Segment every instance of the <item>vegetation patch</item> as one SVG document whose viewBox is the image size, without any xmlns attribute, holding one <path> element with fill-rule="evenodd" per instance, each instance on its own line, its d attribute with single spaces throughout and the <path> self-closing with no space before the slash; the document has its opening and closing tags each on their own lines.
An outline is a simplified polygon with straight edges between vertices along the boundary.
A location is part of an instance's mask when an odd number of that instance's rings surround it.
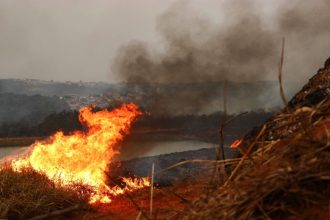
<svg viewBox="0 0 330 220">
<path fill-rule="evenodd" d="M 9 167 L 4 167 L 0 169 L 0 219 L 27 219 L 39 216 L 46 218 L 55 214 L 57 214 L 56 211 L 63 210 L 69 210 L 66 212 L 59 212 L 57 213 L 63 215 L 68 215 L 70 210 L 76 210 L 83 209 L 88 207 L 87 203 L 89 196 L 90 190 L 86 187 L 80 184 L 72 184 L 72 186 L 67 187 L 62 187 L 50 180 L 44 175 L 37 172 L 31 169 L 26 169 L 20 172 L 15 172 Z"/>
</svg>

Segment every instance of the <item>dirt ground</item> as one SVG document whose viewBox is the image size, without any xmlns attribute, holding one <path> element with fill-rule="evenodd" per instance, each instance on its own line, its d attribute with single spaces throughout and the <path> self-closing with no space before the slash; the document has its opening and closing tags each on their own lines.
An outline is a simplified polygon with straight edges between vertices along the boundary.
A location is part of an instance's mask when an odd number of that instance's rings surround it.
<svg viewBox="0 0 330 220">
<path fill-rule="evenodd" d="M 191 182 L 181 182 L 169 187 L 157 187 L 154 189 L 153 206 L 153 219 L 176 219 L 176 215 L 185 208 L 190 205 L 191 202 L 198 198 L 201 194 L 205 192 L 209 179 L 206 178 L 205 178 Z M 78 220 L 83 219 L 89 220 L 90 219 L 98 219 L 103 220 L 108 219 L 125 220 L 138 219 L 138 216 L 140 215 L 140 219 L 145 219 L 150 218 L 150 188 L 146 188 L 144 189 L 114 198 L 111 204 L 105 206 L 101 206 L 96 210 L 87 211 L 83 213 L 77 213 L 74 219 Z M 139 214 L 140 210 L 144 214 Z M 145 214 L 147 218 L 143 216 Z"/>
</svg>

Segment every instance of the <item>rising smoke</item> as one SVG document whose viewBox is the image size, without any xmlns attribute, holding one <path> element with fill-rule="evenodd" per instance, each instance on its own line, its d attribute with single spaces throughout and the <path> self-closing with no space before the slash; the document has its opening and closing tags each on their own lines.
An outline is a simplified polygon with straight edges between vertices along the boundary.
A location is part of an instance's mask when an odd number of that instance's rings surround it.
<svg viewBox="0 0 330 220">
<path fill-rule="evenodd" d="M 298 75 L 304 75 L 306 70 L 312 70 L 311 75 L 329 55 L 330 43 L 330 31 L 328 27 L 330 19 L 330 4 L 328 0 L 306 1 L 300 0 L 289 3 L 278 8 L 269 20 L 262 15 L 259 5 L 260 1 L 242 1 L 234 0 L 223 5 L 224 22 L 218 24 L 196 14 L 189 6 L 187 1 L 179 1 L 157 19 L 157 28 L 162 38 L 163 51 L 156 51 L 149 48 L 147 43 L 139 41 L 133 41 L 120 48 L 112 66 L 112 72 L 125 81 L 131 83 L 192 83 L 219 82 L 219 88 L 222 81 L 254 82 L 276 78 L 281 38 L 285 35 L 287 44 L 286 55 L 286 71 L 288 81 L 307 80 Z M 173 109 L 173 103 L 189 103 L 196 110 L 202 112 L 205 107 L 221 96 L 220 89 L 210 92 L 202 89 L 189 94 L 181 93 L 171 97 L 158 96 L 160 102 L 164 107 Z M 272 99 L 279 100 L 275 97 L 269 97 L 269 95 L 277 96 L 278 92 L 271 88 L 266 94 L 249 94 L 257 97 L 247 97 L 249 104 L 237 107 L 233 111 L 247 110 L 252 107 L 265 107 L 255 105 L 254 101 L 268 102 Z M 240 105 L 240 100 L 231 96 L 236 105 Z M 290 96 L 295 88 L 286 88 Z M 274 101 L 271 105 L 279 104 Z M 245 97 L 239 93 L 238 97 Z M 240 91 L 246 94 L 248 91 Z M 199 110 L 196 106 L 200 106 Z"/>
<path fill-rule="evenodd" d="M 299 44 L 301 48 L 317 49 L 322 44 L 325 52 L 328 47 L 330 32 L 329 26 L 330 16 L 330 4 L 327 0 L 307 1 L 301 0 L 289 8 L 281 7 L 270 25 L 261 15 L 256 1 L 240 1 L 236 0 L 227 5 L 231 12 L 235 10 L 236 14 L 225 14 L 228 24 L 218 25 L 213 24 L 204 18 L 195 16 L 189 7 L 188 2 L 180 2 L 174 5 L 158 18 L 157 27 L 163 39 L 165 52 L 159 52 L 149 49 L 145 43 L 136 41 L 121 47 L 113 64 L 113 72 L 129 82 L 194 82 L 232 80 L 240 80 L 247 81 L 256 79 L 260 80 L 267 79 L 267 75 L 274 74 L 277 63 L 281 37 L 284 36 L 288 38 L 288 43 L 295 46 Z M 305 54 L 306 59 L 317 56 L 323 61 L 326 57 L 322 57 L 324 51 L 316 51 L 322 54 Z M 300 50 L 296 52 L 289 52 L 289 54 L 299 54 Z M 311 42 L 323 38 L 322 42 Z"/>
<path fill-rule="evenodd" d="M 130 82 L 191 82 L 220 81 L 225 79 L 234 80 L 241 76 L 244 79 L 250 79 L 264 73 L 268 65 L 275 61 L 274 57 L 276 49 L 276 38 L 263 24 L 261 19 L 252 10 L 248 10 L 238 16 L 229 27 L 224 28 L 213 25 L 203 18 L 195 17 L 186 4 L 176 4 L 159 17 L 157 27 L 163 39 L 165 50 L 162 54 L 155 51 L 149 50 L 145 44 L 136 41 L 121 48 L 113 66 L 113 72 L 118 74 L 126 80 Z"/>
</svg>

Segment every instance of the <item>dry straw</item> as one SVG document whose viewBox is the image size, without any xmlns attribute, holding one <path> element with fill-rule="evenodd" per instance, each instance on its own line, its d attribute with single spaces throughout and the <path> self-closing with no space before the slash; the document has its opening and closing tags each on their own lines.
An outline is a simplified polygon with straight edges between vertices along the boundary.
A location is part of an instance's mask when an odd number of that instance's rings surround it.
<svg viewBox="0 0 330 220">
<path fill-rule="evenodd" d="M 282 128 L 291 128 L 294 133 L 288 133 L 285 138 L 269 142 L 262 141 L 266 130 L 262 129 L 242 158 L 225 184 L 208 196 L 203 196 L 180 216 L 184 219 L 280 219 L 303 215 L 308 218 L 322 218 L 329 215 L 327 209 L 330 203 L 330 100 L 329 98 L 314 107 L 304 107 L 298 108 L 291 114 L 284 112 L 275 117 L 285 121 Z M 251 154 L 250 149 L 255 149 Z M 314 209 L 318 210 L 315 215 Z"/>
<path fill-rule="evenodd" d="M 50 217 L 66 215 L 71 212 L 80 209 L 84 209 L 88 207 L 88 200 L 91 190 L 84 186 L 79 184 L 73 184 L 72 186 L 66 187 L 59 186 L 50 180 L 43 174 L 37 172 L 31 169 L 26 169 L 21 172 L 15 172 L 9 167 L 2 166 L 0 169 L 0 219 L 28 219 L 32 218 L 37 219 L 49 219 Z"/>
<path fill-rule="evenodd" d="M 181 219 L 288 219 L 330 219 L 329 209 L 330 205 L 330 57 L 325 65 L 289 103 L 286 102 L 282 85 L 282 72 L 284 52 L 284 40 L 283 38 L 279 73 L 280 93 L 283 102 L 286 106 L 285 110 L 264 123 L 257 134 L 244 139 L 240 149 L 243 155 L 237 165 L 232 167 L 232 172 L 226 182 L 211 193 L 204 194 L 181 214 Z"/>
</svg>

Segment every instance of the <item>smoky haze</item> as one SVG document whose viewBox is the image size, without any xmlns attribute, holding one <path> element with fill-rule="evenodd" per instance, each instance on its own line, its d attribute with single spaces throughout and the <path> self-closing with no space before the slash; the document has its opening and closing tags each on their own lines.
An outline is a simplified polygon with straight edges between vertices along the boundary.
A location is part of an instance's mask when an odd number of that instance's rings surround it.
<svg viewBox="0 0 330 220">
<path fill-rule="evenodd" d="M 317 68 L 327 58 L 330 47 L 330 31 L 328 27 L 330 19 L 330 4 L 328 0 L 306 1 L 295 1 L 291 3 L 283 4 L 272 12 L 272 20 L 265 18 L 260 8 L 261 1 L 240 1 L 236 0 L 224 3 L 221 12 L 225 18 L 225 22 L 221 24 L 214 23 L 202 16 L 197 16 L 187 1 L 177 2 L 157 19 L 157 29 L 162 38 L 163 50 L 159 51 L 150 48 L 146 43 L 139 41 L 134 41 L 120 48 L 112 66 L 112 72 L 124 81 L 133 82 L 151 82 L 176 83 L 220 81 L 226 80 L 237 81 L 251 81 L 272 79 L 276 78 L 280 47 L 282 35 L 287 38 L 286 61 L 285 77 L 289 80 L 297 81 L 297 76 L 301 76 L 306 81 L 306 75 L 315 73 L 308 73 L 304 71 Z"/>
<path fill-rule="evenodd" d="M 284 76 L 285 80 L 299 83 L 285 83 L 286 96 L 291 97 L 322 64 L 329 55 L 330 47 L 330 31 L 328 27 L 330 19 L 330 4 L 328 0 L 306 1 L 294 1 L 278 5 L 268 11 L 261 7 L 261 1 L 234 1 L 223 2 L 221 10 L 223 22 L 214 22 L 196 11 L 188 1 L 180 1 L 175 3 L 157 19 L 157 29 L 162 39 L 163 50 L 157 50 L 151 47 L 145 42 L 134 40 L 120 48 L 112 64 L 112 73 L 117 75 L 119 79 L 131 83 L 150 83 L 181 84 L 182 89 L 177 90 L 170 95 L 155 91 L 154 95 L 153 111 L 157 113 L 201 113 L 210 112 L 222 109 L 223 81 L 233 81 L 239 84 L 228 84 L 227 91 L 229 112 L 237 112 L 259 108 L 269 108 L 281 105 L 277 84 L 261 85 L 257 81 L 273 80 L 277 79 L 279 57 L 282 37 L 286 37 L 287 47 L 286 46 Z M 201 83 L 205 86 L 195 86 L 193 90 L 188 88 L 191 84 Z"/>
<path fill-rule="evenodd" d="M 155 17 L 164 11 L 173 0 L 163 1 L 145 0 L 139 1 L 121 0 L 0 0 L 0 78 L 13 78 L 64 81 L 102 81 L 113 82 L 109 65 L 115 50 L 123 43 L 134 38 L 144 38 L 151 42 L 156 38 L 154 28 Z M 144 7 L 150 5 L 153 7 Z"/>
<path fill-rule="evenodd" d="M 0 78 L 29 78 L 60 81 L 98 81 L 138 83 L 154 85 L 155 89 L 151 89 L 152 95 L 143 99 L 142 103 L 151 100 L 150 105 L 155 112 L 172 113 L 208 113 L 221 109 L 222 81 L 237 81 L 238 85 L 228 84 L 228 98 L 229 110 L 234 112 L 274 106 L 280 104 L 278 86 L 257 83 L 263 80 L 276 80 L 280 49 L 281 37 L 286 37 L 284 76 L 284 82 L 298 82 L 301 87 L 323 63 L 329 55 L 330 47 L 330 31 L 328 24 L 330 17 L 328 0 L 307 1 L 303 0 L 279 0 L 275 1 L 253 0 L 214 0 L 202 1 L 196 0 L 182 1 L 171 0 L 165 1 L 143 0 L 139 1 L 121 0 L 59 0 L 55 1 L 37 0 L 1 0 L 0 8 Z M 288 97 L 297 90 L 296 83 L 284 85 Z M 156 83 L 174 85 L 175 89 L 170 90 L 166 86 L 161 88 Z M 243 83 L 253 83 L 251 87 Z"/>
</svg>

